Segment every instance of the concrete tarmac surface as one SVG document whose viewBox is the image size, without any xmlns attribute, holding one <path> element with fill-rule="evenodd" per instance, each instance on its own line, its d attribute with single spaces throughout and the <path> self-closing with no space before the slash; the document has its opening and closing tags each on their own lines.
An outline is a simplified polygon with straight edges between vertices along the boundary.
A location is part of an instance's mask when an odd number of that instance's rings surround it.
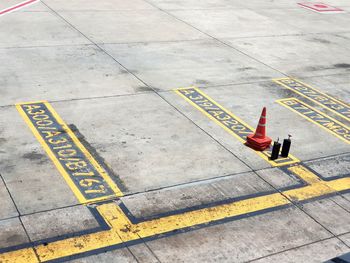
<svg viewBox="0 0 350 263">
<path fill-rule="evenodd" d="M 346 0 L 326 0 L 322 2 L 303 2 L 292 0 L 127 0 L 26 0 L 0 0 L 0 263 L 73 262 L 77 263 L 230 262 L 324 262 L 336 258 L 344 260 L 350 249 L 350 2 Z M 246 136 L 255 131 L 263 107 L 267 108 L 267 136 L 282 142 L 291 134 L 291 149 L 288 157 L 270 160 L 271 148 L 259 153 L 245 145 Z"/>
</svg>

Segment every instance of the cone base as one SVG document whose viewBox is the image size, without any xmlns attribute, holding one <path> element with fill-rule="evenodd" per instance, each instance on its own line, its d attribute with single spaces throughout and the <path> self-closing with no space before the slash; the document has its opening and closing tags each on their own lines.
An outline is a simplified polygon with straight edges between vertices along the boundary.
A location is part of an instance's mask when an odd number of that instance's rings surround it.
<svg viewBox="0 0 350 263">
<path fill-rule="evenodd" d="M 271 145 L 272 139 L 266 136 L 263 138 L 258 138 L 254 137 L 254 134 L 251 134 L 247 136 L 247 138 L 246 145 L 254 149 L 255 150 L 262 151 L 269 147 Z"/>
</svg>

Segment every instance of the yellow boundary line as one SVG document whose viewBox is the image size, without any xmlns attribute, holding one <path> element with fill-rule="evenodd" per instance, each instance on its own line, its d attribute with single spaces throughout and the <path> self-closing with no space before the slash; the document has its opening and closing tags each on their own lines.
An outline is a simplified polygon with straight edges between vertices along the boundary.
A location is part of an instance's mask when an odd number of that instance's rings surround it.
<svg viewBox="0 0 350 263">
<path fill-rule="evenodd" d="M 287 105 L 282 102 L 286 101 L 290 101 L 292 100 L 296 101 L 302 105 L 303 105 L 328 119 L 349 130 L 350 128 L 342 123 L 336 120 L 324 113 L 318 110 L 299 100 L 295 98 L 288 98 L 284 99 L 276 100 L 276 102 L 294 112 L 301 116 L 307 120 L 318 126 L 347 143 L 349 144 L 350 142 L 344 138 L 340 136 L 336 133 L 320 124 L 315 121 L 309 117 L 299 112 L 288 105 Z"/>
<path fill-rule="evenodd" d="M 116 196 L 123 196 L 123 194 L 118 187 L 108 175 L 107 173 L 98 163 L 91 155 L 87 149 L 83 146 L 75 135 L 64 121 L 60 117 L 57 113 L 47 101 L 35 101 L 37 102 L 24 103 L 20 103 L 16 104 L 16 108 L 36 138 L 42 146 L 56 167 L 72 190 L 76 196 L 80 203 L 90 203 L 108 199 L 113 197 L 113 195 L 99 198 L 90 199 L 86 199 L 79 189 L 75 184 L 60 162 L 45 141 L 41 136 L 27 115 L 24 111 L 21 106 L 24 105 L 28 105 L 38 103 L 43 103 L 47 108 L 56 120 L 62 127 L 65 131 L 72 139 L 75 144 L 75 146 L 81 150 L 85 156 L 99 173 L 111 188 L 115 192 Z"/>
<path fill-rule="evenodd" d="M 103 231 L 65 239 L 56 241 L 43 245 L 38 245 L 32 248 L 26 248 L 15 251 L 0 254 L 0 262 L 5 263 L 37 263 L 36 252 L 41 262 L 44 262 L 83 253 L 124 243 L 152 237 L 168 233 L 175 230 L 184 229 L 198 225 L 208 224 L 208 223 L 258 211 L 291 204 L 290 200 L 297 202 L 301 202 L 339 191 L 350 190 L 350 177 L 338 179 L 331 181 L 323 181 L 306 168 L 300 165 L 289 167 L 289 170 L 297 175 L 304 180 L 311 184 L 300 188 L 283 191 L 282 194 L 275 193 L 234 202 L 228 204 L 224 204 L 209 208 L 204 208 L 175 215 L 171 215 L 160 218 L 133 224 L 116 203 L 109 203 L 100 205 L 96 208 L 112 229 Z"/>
<path fill-rule="evenodd" d="M 11 251 L 0 254 L 0 263 L 38 263 L 38 257 L 41 262 L 54 260 L 120 244 L 164 234 L 169 233 L 172 231 L 209 223 L 220 220 L 285 205 L 291 204 L 290 199 L 298 202 L 307 200 L 329 194 L 350 189 L 350 179 L 349 177 L 328 181 L 324 181 L 306 168 L 300 165 L 295 165 L 288 168 L 288 169 L 310 185 L 285 191 L 281 193 L 274 193 L 263 196 L 254 197 L 230 203 L 186 212 L 181 214 L 171 215 L 151 220 L 133 224 L 116 203 L 110 203 L 99 205 L 97 209 L 111 229 L 110 230 L 73 237 L 27 248 L 19 249 L 15 251 Z M 39 141 L 43 140 L 34 127 L 23 110 L 20 113 L 34 133 Z"/>
<path fill-rule="evenodd" d="M 294 89 L 285 84 L 286 83 L 281 82 L 281 80 L 292 80 L 303 85 L 325 97 L 329 98 L 329 99 L 334 101 L 347 108 L 350 108 L 350 106 L 344 102 L 341 101 L 333 97 L 328 95 L 309 85 L 295 78 L 276 78 L 278 79 L 273 79 L 274 82 L 292 91 L 309 100 L 332 112 L 350 122 L 350 118 L 349 118 L 326 105 L 310 97 L 309 97 L 301 92 Z"/>
<path fill-rule="evenodd" d="M 238 135 L 233 131 L 209 114 L 203 109 L 196 104 L 180 92 L 178 91 L 181 90 L 193 89 L 195 90 L 208 100 L 210 101 L 233 118 L 236 119 L 248 128 L 253 132 L 254 130 L 253 128 L 234 114 L 222 106 L 209 96 L 196 87 L 189 87 L 185 88 L 181 88 L 172 90 L 182 97 L 194 107 L 210 119 L 214 121 L 232 135 L 245 144 L 245 140 L 244 140 Z M 292 155 L 289 155 L 289 158 L 293 160 L 292 161 L 280 163 L 277 163 L 273 161 L 269 160 L 268 156 L 261 152 L 252 150 L 262 158 L 273 166 L 275 167 L 279 167 L 288 165 L 300 162 L 301 161 Z"/>
<path fill-rule="evenodd" d="M 85 156 L 92 164 L 99 173 L 104 179 L 114 192 L 115 192 L 116 196 L 120 197 L 124 195 L 123 194 L 122 192 L 119 188 L 109 176 L 107 172 L 102 168 L 90 153 L 82 144 L 76 136 L 68 126 L 61 118 L 49 103 L 45 104 L 50 111 L 59 123 L 62 125 L 69 135 L 73 140 L 76 146 L 83 152 Z M 103 198 L 99 200 L 103 200 L 105 198 Z M 99 199 L 95 200 L 96 201 Z"/>
</svg>

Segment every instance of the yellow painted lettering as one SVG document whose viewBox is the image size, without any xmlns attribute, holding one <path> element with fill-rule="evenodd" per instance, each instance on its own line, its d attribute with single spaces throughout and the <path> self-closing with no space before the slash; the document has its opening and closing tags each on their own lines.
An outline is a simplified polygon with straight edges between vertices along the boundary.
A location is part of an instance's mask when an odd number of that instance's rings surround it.
<svg viewBox="0 0 350 263">
<path fill-rule="evenodd" d="M 86 162 L 82 160 L 82 161 L 73 162 L 69 162 L 65 163 L 66 167 L 70 170 L 76 170 L 81 169 L 87 166 L 87 163 Z"/>
<path fill-rule="evenodd" d="M 45 136 L 45 138 L 50 138 L 58 135 L 62 133 L 58 131 L 42 131 L 43 134 L 47 134 Z"/>
</svg>

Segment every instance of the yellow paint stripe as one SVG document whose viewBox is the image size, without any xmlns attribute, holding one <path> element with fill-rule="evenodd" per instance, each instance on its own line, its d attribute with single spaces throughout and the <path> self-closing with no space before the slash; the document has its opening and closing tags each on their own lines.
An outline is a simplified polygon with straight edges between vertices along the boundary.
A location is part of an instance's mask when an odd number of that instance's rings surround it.
<svg viewBox="0 0 350 263">
<path fill-rule="evenodd" d="M 312 184 L 301 188 L 285 191 L 281 194 L 277 193 L 252 198 L 208 208 L 204 208 L 179 214 L 143 222 L 136 224 L 132 224 L 128 218 L 116 203 L 103 204 L 97 207 L 100 214 L 104 218 L 111 228 L 110 230 L 57 241 L 44 245 L 36 246 L 35 249 L 41 261 L 43 262 L 82 253 L 109 246 L 121 244 L 124 242 L 136 240 L 166 233 L 171 231 L 208 223 L 227 218 L 246 214 L 283 205 L 290 204 L 290 202 L 285 196 L 296 201 L 303 201 L 337 191 L 341 191 L 350 189 L 350 178 L 337 179 L 329 182 L 323 181 L 303 166 L 297 165 L 288 169 L 307 182 Z M 38 263 L 33 249 L 29 248 L 0 254 L 0 262 L 15 262 Z"/>
<path fill-rule="evenodd" d="M 324 113 L 314 108 L 306 103 L 299 100 L 295 98 L 288 98 L 284 99 L 276 100 L 276 102 L 301 116 L 307 120 L 320 127 L 326 131 L 347 143 L 350 144 L 350 141 L 341 136 L 324 126 L 315 121 L 306 115 L 305 115 L 289 106 L 283 103 L 285 101 L 292 101 L 290 100 L 296 101 L 302 105 L 304 105 L 313 111 L 332 121 L 340 126 L 345 128 L 349 130 L 350 128 L 347 126 Z"/>
<path fill-rule="evenodd" d="M 323 96 L 328 98 L 347 108 L 350 106 L 340 100 L 337 99 L 324 93 L 301 81 L 295 78 L 279 78 L 277 79 L 273 79 L 274 82 L 296 93 L 305 98 L 327 109 L 346 120 L 350 121 L 350 119 L 346 116 L 326 105 L 312 98 L 301 92 L 290 87 L 281 81 L 286 80 L 292 80 L 303 85 L 312 90 L 318 93 Z"/>
<path fill-rule="evenodd" d="M 53 108 L 49 103 L 45 103 L 46 107 L 50 110 L 51 113 L 62 126 L 72 139 L 76 146 L 83 152 L 85 156 L 91 163 L 115 193 L 118 197 L 124 196 L 122 192 L 119 188 L 109 176 L 107 173 L 98 163 L 93 157 L 87 149 L 82 144 L 79 140 L 74 133 Z"/>
<path fill-rule="evenodd" d="M 224 111 L 233 118 L 237 120 L 242 124 L 251 130 L 254 131 L 252 127 L 242 120 L 237 116 L 228 110 L 218 103 L 216 101 L 196 87 L 187 87 L 189 88 L 184 88 L 176 89 L 173 91 L 182 97 L 190 104 L 210 119 L 212 120 L 233 136 L 243 143 L 245 143 L 245 140 L 244 140 L 233 131 L 226 126 L 218 120 L 209 114 L 203 109 L 189 99 L 180 92 L 178 91 L 180 90 L 187 89 L 191 88 L 194 89 L 204 97 L 223 111 Z M 255 153 L 274 167 L 279 167 L 297 163 L 301 161 L 300 160 L 292 155 L 291 153 L 288 158 L 292 160 L 291 161 L 281 162 L 276 162 L 272 160 L 269 159 L 269 156 L 259 151 L 255 151 L 253 150 Z M 278 160 L 281 161 L 281 159 Z"/>
<path fill-rule="evenodd" d="M 140 236 L 144 238 L 152 236 L 156 234 L 160 234 L 175 230 L 220 220 L 231 217 L 240 215 L 284 205 L 289 204 L 289 200 L 278 193 L 257 197 L 235 202 L 230 204 L 222 205 L 210 208 L 206 208 L 189 212 L 179 215 L 174 215 L 150 221 L 143 222 L 136 225 L 131 225 L 131 229 L 137 232 Z"/>
<path fill-rule="evenodd" d="M 42 146 L 56 167 L 72 190 L 76 196 L 80 203 L 90 203 L 108 199 L 114 196 L 107 196 L 99 198 L 91 199 L 87 200 L 82 194 L 62 165 L 45 141 L 41 136 L 27 115 L 22 108 L 21 105 L 28 104 L 40 103 L 44 103 L 51 113 L 69 136 L 71 137 L 76 146 L 82 151 L 85 156 L 91 163 L 100 174 L 115 193 L 115 196 L 123 196 L 122 192 L 108 175 L 106 171 L 102 168 L 89 152 L 82 144 L 65 122 L 61 118 L 48 102 L 44 101 L 38 101 L 40 102 L 26 103 L 16 104 L 16 108 L 36 138 Z"/>
<path fill-rule="evenodd" d="M 0 254 L 0 263 L 37 263 L 39 262 L 33 248 L 25 248 L 27 249 L 22 249 L 5 253 L 4 254 Z"/>
<path fill-rule="evenodd" d="M 301 188 L 284 191 L 282 194 L 276 193 L 258 197 L 243 200 L 210 208 L 205 208 L 176 215 L 173 215 L 136 224 L 133 225 L 116 203 L 110 203 L 101 205 L 97 208 L 102 216 L 111 227 L 112 230 L 95 233 L 73 238 L 66 239 L 35 247 L 35 248 L 42 262 L 69 256 L 113 245 L 117 245 L 129 241 L 137 240 L 141 238 L 146 238 L 176 230 L 194 226 L 245 214 L 291 203 L 285 196 L 294 201 L 304 201 L 309 199 L 336 192 L 350 189 L 350 178 L 343 178 L 334 180 L 329 182 L 320 180 L 317 176 L 303 166 L 298 165 L 290 168 L 290 171 L 294 172 L 304 180 L 313 184 Z M 28 254 L 28 248 L 16 251 L 2 254 L 0 258 L 6 262 L 12 262 L 11 257 Z M 26 263 L 37 262 L 35 258 L 29 258 Z"/>
<path fill-rule="evenodd" d="M 76 186 L 71 178 L 62 165 L 51 150 L 39 133 L 27 115 L 24 111 L 21 106 L 21 104 L 16 104 L 16 107 L 18 111 L 36 138 L 42 146 L 54 164 L 65 180 L 76 196 L 80 203 L 84 203 L 87 201 L 80 191 Z"/>
<path fill-rule="evenodd" d="M 316 175 L 310 171 L 305 167 L 301 165 L 296 165 L 288 168 L 288 170 L 292 172 L 303 180 L 309 184 L 314 184 L 322 182 L 321 178 Z"/>
<path fill-rule="evenodd" d="M 304 166 L 300 165 L 296 165 L 288 168 L 288 170 L 294 173 L 294 174 L 302 179 L 311 185 L 319 185 L 321 184 L 330 188 L 334 191 L 342 191 L 350 189 L 350 177 L 341 178 L 336 180 L 324 181 Z M 323 195 L 324 193 L 320 194 Z M 327 189 L 326 192 L 328 191 Z"/>
</svg>

